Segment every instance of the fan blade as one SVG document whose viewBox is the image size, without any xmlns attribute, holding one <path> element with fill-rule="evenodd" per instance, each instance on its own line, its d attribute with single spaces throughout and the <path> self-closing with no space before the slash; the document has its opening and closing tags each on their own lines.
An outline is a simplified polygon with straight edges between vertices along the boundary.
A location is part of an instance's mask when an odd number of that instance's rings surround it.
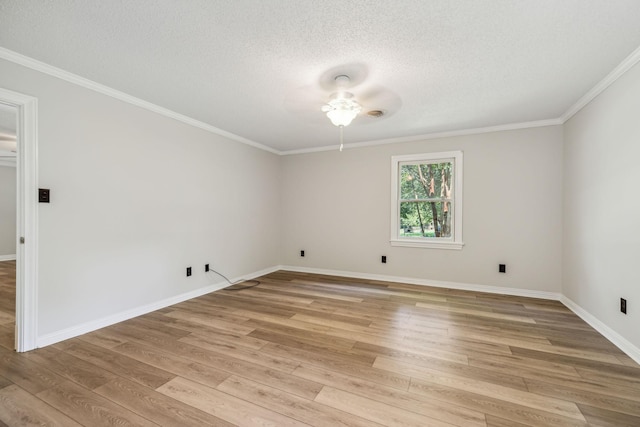
<svg viewBox="0 0 640 427">
<path fill-rule="evenodd" d="M 283 102 L 284 109 L 304 122 L 310 123 L 323 124 L 328 120 L 323 110 L 329 100 L 329 94 L 314 86 L 303 86 L 287 94 Z"/>
<path fill-rule="evenodd" d="M 355 93 L 356 98 L 362 105 L 363 109 L 361 114 L 366 115 L 367 111 L 379 110 L 384 112 L 384 117 L 388 117 L 396 113 L 402 105 L 402 99 L 392 91 L 380 85 L 369 85 L 365 87 Z"/>
</svg>

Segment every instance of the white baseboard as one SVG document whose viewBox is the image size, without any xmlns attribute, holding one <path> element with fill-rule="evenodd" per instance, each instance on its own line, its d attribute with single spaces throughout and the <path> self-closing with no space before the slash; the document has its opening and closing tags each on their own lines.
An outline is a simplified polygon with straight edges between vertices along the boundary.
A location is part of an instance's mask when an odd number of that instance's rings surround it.
<svg viewBox="0 0 640 427">
<path fill-rule="evenodd" d="M 290 266 L 282 265 L 279 269 L 297 272 L 329 275 L 372 280 L 394 282 L 453 289 L 462 290 L 526 297 L 560 301 L 562 295 L 559 293 L 544 291 L 532 290 L 476 284 L 432 280 L 398 276 L 381 275 L 365 273 L 346 271 Z"/>
<path fill-rule="evenodd" d="M 0 262 L 5 261 L 11 261 L 16 260 L 16 254 L 10 254 L 8 255 L 0 255 Z"/>
<path fill-rule="evenodd" d="M 640 364 L 640 348 L 637 347 L 588 312 L 580 306 L 570 299 L 563 295 L 560 301 L 592 327 L 635 361 Z"/>
<path fill-rule="evenodd" d="M 102 318 L 69 328 L 51 333 L 38 337 L 37 342 L 37 348 L 43 347 L 97 330 L 129 319 L 191 299 L 222 289 L 231 285 L 225 282 L 220 282 L 159 301 Z M 232 283 L 243 279 L 247 280 L 274 272 L 281 269 L 277 266 L 265 269 L 237 278 L 231 279 Z"/>
</svg>

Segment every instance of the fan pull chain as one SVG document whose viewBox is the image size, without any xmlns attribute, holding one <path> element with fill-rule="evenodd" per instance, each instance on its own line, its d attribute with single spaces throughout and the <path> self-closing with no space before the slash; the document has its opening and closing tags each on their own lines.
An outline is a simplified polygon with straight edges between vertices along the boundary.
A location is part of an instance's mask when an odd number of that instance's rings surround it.
<svg viewBox="0 0 640 427">
<path fill-rule="evenodd" d="M 343 150 L 343 130 L 344 126 L 342 125 L 339 126 L 340 132 L 340 146 L 339 151 L 342 152 Z"/>
</svg>

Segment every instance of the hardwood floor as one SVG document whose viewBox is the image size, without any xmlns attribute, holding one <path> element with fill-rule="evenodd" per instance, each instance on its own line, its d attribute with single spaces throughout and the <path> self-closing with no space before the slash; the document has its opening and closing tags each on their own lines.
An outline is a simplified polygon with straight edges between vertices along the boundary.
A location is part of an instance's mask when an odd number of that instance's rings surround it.
<svg viewBox="0 0 640 427">
<path fill-rule="evenodd" d="M 15 323 L 16 289 L 15 290 L 16 272 L 16 261 L 0 261 L 0 346 L 7 345 L 13 350 Z M 0 387 L 2 383 L 0 380 Z"/>
<path fill-rule="evenodd" d="M 143 425 L 184 426 L 492 426 L 640 426 L 640 367 L 561 304 L 551 301 L 281 271 L 262 277 L 260 286 L 238 291 L 224 290 L 185 302 L 39 350 L 21 354 L 12 351 L 12 342 L 0 338 L 0 425 L 58 425 L 62 426 Z M 6 279 L 0 272 L 1 311 L 11 310 L 5 291 Z"/>
</svg>

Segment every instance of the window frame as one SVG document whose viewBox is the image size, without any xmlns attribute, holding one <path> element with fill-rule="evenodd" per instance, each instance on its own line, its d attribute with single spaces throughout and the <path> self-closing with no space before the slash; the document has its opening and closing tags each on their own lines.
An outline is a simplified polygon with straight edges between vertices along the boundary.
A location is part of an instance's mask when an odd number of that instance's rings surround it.
<svg viewBox="0 0 640 427">
<path fill-rule="evenodd" d="M 463 196 L 463 151 L 448 151 L 446 152 L 439 152 L 392 156 L 391 161 L 391 229 L 390 246 L 414 247 L 459 250 L 463 248 L 464 244 L 462 238 Z M 443 163 L 441 162 L 453 161 L 453 177 L 454 181 L 452 203 L 453 212 L 452 225 L 453 231 L 451 237 L 447 238 L 418 237 L 404 238 L 399 235 L 400 225 L 400 193 L 399 189 L 401 165 L 406 164 L 429 163 Z"/>
</svg>

